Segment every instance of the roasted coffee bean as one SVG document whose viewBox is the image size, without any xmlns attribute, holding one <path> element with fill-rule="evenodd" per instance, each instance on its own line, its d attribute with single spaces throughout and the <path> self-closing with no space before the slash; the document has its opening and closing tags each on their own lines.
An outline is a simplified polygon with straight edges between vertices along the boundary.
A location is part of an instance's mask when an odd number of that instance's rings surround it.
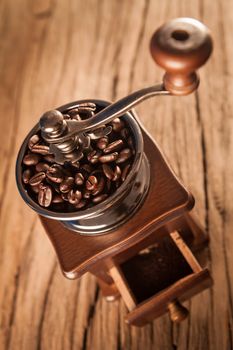
<svg viewBox="0 0 233 350">
<path fill-rule="evenodd" d="M 87 203 L 87 201 L 86 201 L 82 199 L 82 200 L 79 201 L 78 204 L 75 205 L 75 208 L 80 209 L 84 207 Z"/>
<path fill-rule="evenodd" d="M 104 177 L 100 177 L 98 183 L 96 187 L 92 192 L 92 195 L 95 196 L 100 194 L 103 190 L 105 186 L 105 182 Z"/>
<path fill-rule="evenodd" d="M 45 172 L 50 168 L 49 164 L 48 164 L 44 162 L 39 162 L 36 166 L 36 170 L 37 172 L 41 172 L 41 171 Z"/>
<path fill-rule="evenodd" d="M 123 128 L 120 132 L 121 135 L 125 140 L 128 139 L 130 133 L 128 128 Z"/>
<path fill-rule="evenodd" d="M 105 154 L 108 153 L 116 151 L 120 149 L 124 144 L 124 142 L 120 139 L 121 140 L 117 140 L 109 144 L 108 145 L 103 151 Z"/>
<path fill-rule="evenodd" d="M 74 109 L 68 111 L 69 116 L 73 119 L 80 121 L 81 119 L 80 115 L 79 114 L 79 110 L 78 108 L 74 108 Z"/>
<path fill-rule="evenodd" d="M 132 151 L 128 148 L 123 149 L 121 152 L 120 152 L 118 157 L 116 161 L 117 164 L 122 163 L 129 159 L 132 155 Z"/>
<path fill-rule="evenodd" d="M 89 176 L 86 182 L 86 189 L 90 191 L 92 191 L 97 188 L 98 180 L 96 177 L 97 176 L 92 175 L 90 176 Z"/>
<path fill-rule="evenodd" d="M 122 171 L 121 180 L 124 182 L 129 172 L 131 165 L 132 164 L 129 164 L 125 165 L 125 166 Z"/>
<path fill-rule="evenodd" d="M 44 160 L 50 163 L 54 163 L 55 162 L 55 158 L 53 154 L 47 154 L 49 155 L 45 155 L 43 158 Z"/>
<path fill-rule="evenodd" d="M 51 167 L 50 167 L 47 172 L 46 175 L 50 181 L 51 180 L 53 182 L 58 183 L 62 183 L 63 179 L 64 181 L 64 176 L 59 168 Z"/>
<path fill-rule="evenodd" d="M 62 193 L 61 196 L 64 201 L 68 201 L 68 192 L 66 193 Z"/>
<path fill-rule="evenodd" d="M 40 190 L 39 185 L 35 185 L 37 186 L 31 186 L 30 188 L 34 193 L 38 194 L 39 192 L 39 188 Z"/>
<path fill-rule="evenodd" d="M 77 114 L 73 116 L 72 119 L 74 120 L 81 121 L 82 120 L 79 114 Z"/>
<path fill-rule="evenodd" d="M 79 186 L 83 185 L 83 184 L 85 180 L 83 175 L 80 171 L 79 173 L 76 173 L 75 178 L 75 184 Z"/>
<path fill-rule="evenodd" d="M 50 185 L 53 190 L 59 194 L 60 194 L 60 192 L 59 183 L 56 183 L 52 181 L 48 178 L 46 176 L 46 182 Z"/>
<path fill-rule="evenodd" d="M 52 199 L 52 203 L 56 204 L 63 203 L 64 200 L 62 199 L 61 195 L 57 194 L 55 194 Z"/>
<path fill-rule="evenodd" d="M 107 179 L 106 186 L 107 191 L 108 193 L 111 189 L 111 184 L 112 184 L 111 180 Z"/>
<path fill-rule="evenodd" d="M 46 175 L 44 172 L 39 172 L 37 173 L 33 176 L 30 178 L 29 183 L 31 186 L 35 186 L 38 185 L 45 179 Z"/>
<path fill-rule="evenodd" d="M 80 191 L 76 190 L 77 191 L 71 190 L 68 194 L 68 199 L 69 203 L 74 205 L 78 204 L 82 197 L 82 193 Z"/>
<path fill-rule="evenodd" d="M 70 115 L 68 114 L 63 114 L 63 118 L 66 120 L 68 120 L 72 119 Z"/>
<path fill-rule="evenodd" d="M 91 197 L 92 191 L 85 189 L 84 188 L 83 194 L 83 198 L 88 199 Z"/>
<path fill-rule="evenodd" d="M 91 173 L 93 170 L 92 166 L 89 164 L 83 164 L 80 168 L 88 173 Z"/>
<path fill-rule="evenodd" d="M 80 110 L 81 109 L 88 109 L 94 111 L 96 110 L 96 104 L 91 102 L 82 102 L 84 103 L 80 103 L 77 108 Z"/>
<path fill-rule="evenodd" d="M 40 160 L 40 156 L 37 154 L 36 154 L 30 153 L 32 154 L 28 154 L 24 156 L 23 160 L 23 164 L 27 165 L 28 166 L 36 165 Z"/>
<path fill-rule="evenodd" d="M 119 132 L 124 128 L 125 124 L 122 119 L 118 118 L 115 118 L 111 123 L 112 126 L 114 131 L 117 132 Z"/>
<path fill-rule="evenodd" d="M 107 198 L 108 196 L 108 194 L 100 194 L 100 195 L 93 198 L 92 201 L 92 202 L 96 204 L 101 202 Z"/>
<path fill-rule="evenodd" d="M 22 179 L 25 184 L 28 184 L 31 177 L 32 173 L 30 169 L 26 169 L 23 173 L 22 175 Z"/>
<path fill-rule="evenodd" d="M 36 134 L 34 135 L 29 139 L 28 144 L 28 148 L 31 150 L 34 146 L 40 142 L 40 137 Z"/>
<path fill-rule="evenodd" d="M 99 161 L 102 163 L 106 163 L 116 161 L 118 157 L 118 152 L 114 152 L 114 153 L 107 154 L 100 157 L 99 156 Z"/>
<path fill-rule="evenodd" d="M 121 175 L 121 170 L 119 166 L 116 166 L 114 172 L 114 178 L 113 176 L 112 181 L 116 181 L 120 179 Z"/>
<path fill-rule="evenodd" d="M 130 147 L 134 150 L 134 146 L 133 139 L 130 135 L 127 139 L 127 142 Z"/>
<path fill-rule="evenodd" d="M 80 163 L 81 162 L 77 161 L 73 163 L 72 162 L 71 166 L 76 169 L 79 169 L 80 167 Z"/>
<path fill-rule="evenodd" d="M 88 161 L 93 164 L 95 164 L 99 162 L 99 157 L 101 156 L 101 152 L 99 151 L 94 150 L 90 152 L 87 156 Z"/>
<path fill-rule="evenodd" d="M 72 177 L 68 177 L 64 179 L 60 184 L 60 191 L 63 193 L 68 193 L 72 188 L 74 184 L 74 178 Z"/>
<path fill-rule="evenodd" d="M 96 145 L 97 145 L 98 148 L 102 150 L 106 148 L 107 147 L 109 140 L 108 142 L 108 138 L 106 135 L 105 137 L 101 137 L 98 141 Z"/>
<path fill-rule="evenodd" d="M 31 150 L 33 153 L 37 153 L 43 155 L 48 155 L 50 153 L 49 148 L 48 146 L 40 144 L 38 144 L 34 145 L 31 149 Z"/>
<path fill-rule="evenodd" d="M 114 172 L 109 165 L 105 164 L 103 164 L 102 167 L 104 173 L 106 177 L 110 180 L 112 180 L 114 176 Z"/>
<path fill-rule="evenodd" d="M 82 119 L 86 119 L 90 118 L 94 115 L 94 111 L 93 113 L 92 109 L 87 108 L 83 108 L 79 107 L 79 112 L 82 117 Z"/>
<path fill-rule="evenodd" d="M 69 116 L 73 117 L 74 116 L 78 114 L 79 114 L 79 112 L 78 108 L 74 108 L 72 109 L 68 111 L 67 110 L 67 114 L 69 114 Z"/>
<path fill-rule="evenodd" d="M 38 195 L 38 201 L 39 205 L 43 206 L 44 207 L 49 207 L 52 201 L 52 191 L 49 185 L 44 185 L 40 187 Z"/>
</svg>

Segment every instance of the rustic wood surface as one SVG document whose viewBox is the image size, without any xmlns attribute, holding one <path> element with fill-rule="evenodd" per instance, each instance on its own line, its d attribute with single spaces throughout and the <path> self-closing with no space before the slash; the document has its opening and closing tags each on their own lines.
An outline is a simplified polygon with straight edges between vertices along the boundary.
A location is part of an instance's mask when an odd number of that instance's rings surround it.
<svg viewBox="0 0 233 350">
<path fill-rule="evenodd" d="M 233 88 L 233 47 L 232 43 L 233 23 L 233 2 L 229 0 L 162 0 L 126 0 L 122 1 L 112 0 L 60 0 L 2 0 L 0 6 L 0 48 L 0 101 L 1 105 L 0 130 L 0 203 L 1 207 L 0 228 L 0 349 L 31 349 L 90 349 L 94 350 L 131 349 L 149 349 L 230 350 L 233 345 L 233 280 L 232 276 L 233 258 L 232 212 L 233 168 L 232 158 L 233 150 L 232 94 Z M 191 311 L 191 317 L 178 326 L 172 325 L 167 314 L 142 329 L 128 327 L 124 322 L 126 308 L 120 300 L 110 304 L 102 299 L 94 277 L 85 274 L 80 280 L 70 281 L 62 276 L 53 250 L 35 213 L 24 204 L 16 189 L 14 172 L 16 155 L 22 140 L 44 111 L 73 100 L 85 98 L 95 98 L 114 100 L 133 90 L 161 81 L 162 71 L 155 66 L 149 54 L 148 43 L 153 31 L 166 20 L 178 16 L 191 16 L 204 21 L 212 30 L 215 46 L 213 55 L 207 66 L 201 70 L 201 84 L 197 93 L 186 97 L 160 97 L 144 103 L 137 108 L 143 123 L 160 145 L 178 175 L 193 193 L 196 199 L 196 212 L 210 235 L 210 245 L 205 254 L 215 283 L 213 288 L 200 294 L 185 304 Z"/>
</svg>

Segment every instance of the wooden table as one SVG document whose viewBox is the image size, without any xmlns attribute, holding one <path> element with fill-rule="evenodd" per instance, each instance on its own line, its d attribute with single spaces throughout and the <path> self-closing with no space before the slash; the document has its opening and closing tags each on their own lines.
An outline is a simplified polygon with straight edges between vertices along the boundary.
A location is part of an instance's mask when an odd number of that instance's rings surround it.
<svg viewBox="0 0 233 350">
<path fill-rule="evenodd" d="M 233 346 L 233 311 L 232 307 L 233 293 L 232 269 L 233 265 L 233 220 L 232 209 L 233 172 L 232 155 L 233 147 L 232 134 L 233 130 L 232 115 L 233 66 L 232 62 L 233 2 L 225 0 L 203 1 L 129 1 L 93 1 L 26 1 L 2 0 L 1 7 L 0 99 L 2 112 L 0 120 L 1 151 L 0 156 L 0 197 L 1 213 L 0 226 L 0 349 L 31 349 L 76 349 L 110 350 L 115 349 L 169 349 L 228 350 Z M 175 171 L 196 197 L 196 212 L 210 235 L 210 244 L 205 254 L 214 280 L 214 287 L 193 298 L 187 305 L 191 311 L 191 317 L 178 326 L 172 325 L 167 315 L 160 318 L 142 329 L 130 328 L 124 323 L 125 307 L 122 301 L 108 303 L 101 298 L 95 279 L 89 275 L 85 275 L 79 280 L 69 281 L 62 276 L 53 250 L 35 213 L 26 206 L 17 192 L 14 175 L 15 159 L 22 140 L 44 111 L 73 100 L 88 98 L 115 100 L 134 90 L 161 80 L 162 71 L 154 65 L 148 50 L 148 42 L 154 30 L 165 21 L 178 16 L 191 16 L 201 20 L 212 29 L 215 46 L 213 55 L 206 67 L 201 70 L 201 84 L 197 93 L 186 97 L 159 97 L 146 102 L 137 108 L 141 120 L 164 151 Z"/>
</svg>

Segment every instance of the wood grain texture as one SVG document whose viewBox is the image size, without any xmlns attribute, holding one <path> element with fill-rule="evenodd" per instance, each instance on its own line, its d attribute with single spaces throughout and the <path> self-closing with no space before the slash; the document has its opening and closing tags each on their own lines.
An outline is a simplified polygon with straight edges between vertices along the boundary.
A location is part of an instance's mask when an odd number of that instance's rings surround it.
<svg viewBox="0 0 233 350">
<path fill-rule="evenodd" d="M 69 1 L 61 0 L 2 0 L 0 6 L 0 49 L 0 99 L 1 103 L 0 132 L 1 141 L 0 156 L 0 327 L 0 349 L 57 349 L 92 349 L 96 350 L 129 349 L 150 349 L 228 350 L 233 347 L 233 280 L 232 276 L 233 258 L 233 200 L 233 166 L 232 162 L 233 146 L 232 98 L 233 84 L 233 47 L 232 43 L 233 23 L 233 2 L 226 0 L 166 0 L 162 1 L 150 0 L 100 0 L 73 0 Z M 137 108 L 141 121 L 160 145 L 178 175 L 189 188 L 196 198 L 196 212 L 210 235 L 210 245 L 205 254 L 214 280 L 214 289 L 205 291 L 185 304 L 191 311 L 190 318 L 178 326 L 172 325 L 167 315 L 140 329 L 128 327 L 123 320 L 127 310 L 121 300 L 109 303 L 102 299 L 94 277 L 85 274 L 80 280 L 70 281 L 65 279 L 60 272 L 53 250 L 36 215 L 23 203 L 17 192 L 14 176 L 15 159 L 22 140 L 44 111 L 73 100 L 85 98 L 95 98 L 114 100 L 134 90 L 161 80 L 162 71 L 155 66 L 149 54 L 148 44 L 153 31 L 166 20 L 179 16 L 191 16 L 201 20 L 212 30 L 214 41 L 214 54 L 207 66 L 200 71 L 201 83 L 198 92 L 186 97 L 163 97 L 148 101 Z"/>
</svg>

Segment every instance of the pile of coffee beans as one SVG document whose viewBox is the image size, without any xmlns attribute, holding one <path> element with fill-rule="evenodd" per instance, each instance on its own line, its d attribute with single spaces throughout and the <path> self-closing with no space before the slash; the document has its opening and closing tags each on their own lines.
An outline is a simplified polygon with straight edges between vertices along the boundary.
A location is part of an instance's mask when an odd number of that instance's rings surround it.
<svg viewBox="0 0 233 350">
<path fill-rule="evenodd" d="M 126 123 L 122 118 L 117 118 L 105 126 L 111 126 L 111 132 L 106 136 L 101 135 L 100 129 L 96 131 L 99 136 L 91 140 L 89 149 L 83 151 L 83 155 L 81 159 L 75 163 L 67 162 L 63 165 L 60 165 L 55 162 L 54 155 L 50 153 L 49 146 L 41 136 L 40 131 L 31 137 L 28 143 L 28 147 L 23 159 L 23 167 L 22 180 L 26 189 L 33 200 L 35 200 L 41 206 L 57 212 L 72 212 L 89 208 L 103 201 L 116 191 L 125 180 L 129 173 L 134 160 L 135 151 L 134 140 L 130 129 Z M 67 111 L 63 114 L 65 119 L 82 120 L 94 115 L 95 106 L 92 102 L 91 106 L 87 104 L 71 110 Z"/>
</svg>

